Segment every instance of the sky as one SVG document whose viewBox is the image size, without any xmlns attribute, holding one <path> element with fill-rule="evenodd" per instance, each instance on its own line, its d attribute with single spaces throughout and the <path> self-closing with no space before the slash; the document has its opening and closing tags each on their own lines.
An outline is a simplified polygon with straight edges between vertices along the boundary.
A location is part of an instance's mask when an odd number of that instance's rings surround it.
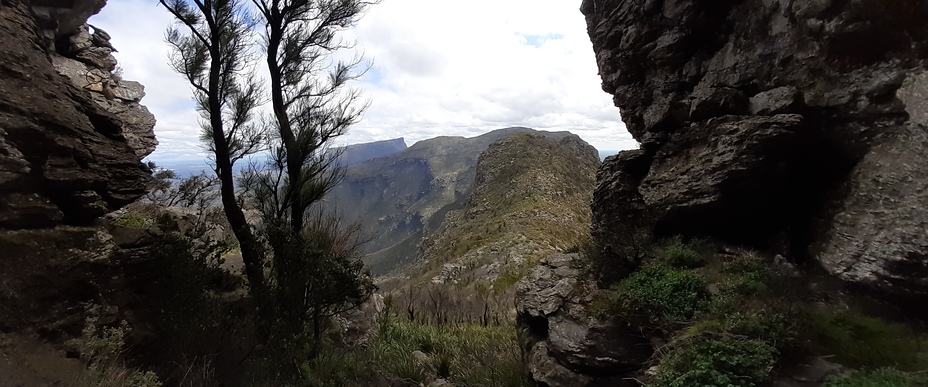
<svg viewBox="0 0 928 387">
<path fill-rule="evenodd" d="M 343 35 L 357 42 L 356 51 L 372 62 L 372 68 L 352 86 L 360 88 L 371 103 L 361 121 L 350 129 L 349 134 L 339 139 L 341 145 L 404 137 L 408 145 L 420 140 L 447 135 L 472 137 L 497 128 L 524 126 L 542 130 L 569 130 L 601 150 L 633 149 L 638 145 L 628 134 L 610 95 L 602 91 L 592 48 L 578 1 L 552 0 L 385 0 L 369 9 L 356 26 Z M 149 158 L 157 162 L 200 161 L 207 157 L 198 137 L 198 115 L 193 109 L 189 85 L 167 65 L 168 48 L 163 34 L 172 17 L 156 0 L 113 0 L 89 22 L 109 32 L 125 79 L 138 81 L 147 87 L 143 102 L 157 118 L 155 132 L 160 144 Z"/>
</svg>

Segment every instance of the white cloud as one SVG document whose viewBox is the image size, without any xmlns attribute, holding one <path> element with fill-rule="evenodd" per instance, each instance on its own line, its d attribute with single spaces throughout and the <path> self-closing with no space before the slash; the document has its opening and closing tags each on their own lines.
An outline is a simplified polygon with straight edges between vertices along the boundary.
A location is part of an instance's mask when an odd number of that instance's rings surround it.
<svg viewBox="0 0 928 387">
<path fill-rule="evenodd" d="M 524 126 L 549 130 L 570 130 L 600 149 L 627 149 L 635 147 L 608 95 L 601 91 L 594 56 L 577 3 L 560 0 L 481 0 L 461 1 L 439 0 L 385 0 L 370 10 L 353 30 L 346 32 L 346 37 L 358 41 L 358 47 L 373 63 L 374 67 L 357 85 L 373 103 L 362 120 L 343 141 L 350 143 L 405 137 L 408 143 L 440 135 L 472 135 L 507 126 Z M 161 144 L 152 159 L 202 159 L 204 155 L 198 141 L 197 115 L 192 109 L 188 84 L 167 66 L 168 47 L 163 41 L 163 35 L 172 18 L 166 11 L 149 0 L 112 1 L 90 22 L 111 33 L 126 78 L 142 81 L 148 94 L 143 101 L 157 117 L 156 133 Z"/>
</svg>

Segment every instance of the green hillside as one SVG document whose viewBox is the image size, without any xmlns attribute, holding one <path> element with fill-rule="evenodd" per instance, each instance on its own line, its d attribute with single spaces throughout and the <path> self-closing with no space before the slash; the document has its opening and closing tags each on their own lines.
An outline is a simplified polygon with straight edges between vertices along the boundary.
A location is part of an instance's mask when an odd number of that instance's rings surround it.
<svg viewBox="0 0 928 387">
<path fill-rule="evenodd" d="M 462 209 L 450 212 L 441 227 L 423 241 L 415 268 L 416 276 L 423 282 L 460 284 L 478 283 L 498 291 L 504 291 L 541 258 L 553 251 L 562 251 L 578 244 L 589 233 L 591 195 L 599 162 L 596 150 L 572 134 L 557 140 L 527 133 L 509 135 L 493 143 L 478 159 L 473 192 Z"/>
<path fill-rule="evenodd" d="M 535 133 L 558 140 L 572 136 L 569 132 L 545 132 L 518 127 L 496 130 L 474 138 L 454 137 L 439 137 L 418 142 L 401 152 L 349 166 L 343 181 L 327 198 L 328 204 L 337 210 L 347 220 L 361 222 L 370 239 L 366 247 L 365 262 L 375 274 L 385 274 L 408 266 L 415 261 L 422 238 L 429 235 L 440 226 L 448 213 L 462 208 L 473 190 L 478 157 L 496 140 L 514 133 Z"/>
</svg>

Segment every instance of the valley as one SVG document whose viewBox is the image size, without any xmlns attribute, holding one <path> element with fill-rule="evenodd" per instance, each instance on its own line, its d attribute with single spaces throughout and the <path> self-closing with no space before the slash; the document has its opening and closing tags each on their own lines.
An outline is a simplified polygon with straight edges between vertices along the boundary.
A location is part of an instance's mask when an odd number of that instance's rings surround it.
<svg viewBox="0 0 928 387">
<path fill-rule="evenodd" d="M 91 20 L 105 7 L 128 14 L 134 0 L 0 0 L 0 385 L 97 387 L 342 386 L 401 387 L 636 387 L 928 387 L 928 231 L 928 2 L 911 0 L 723 1 L 578 0 L 569 16 L 557 2 L 474 3 L 256 0 L 252 2 L 160 0 L 157 7 L 171 23 L 158 42 L 130 39 L 161 21 L 139 19 L 112 36 Z M 147 87 L 125 78 L 119 63 L 145 70 L 166 58 L 174 79 L 157 71 Z M 478 19 L 488 26 L 461 32 L 463 40 L 443 34 L 457 19 Z M 625 129 L 633 144 L 620 151 L 597 128 Z M 582 40 L 543 28 L 563 20 L 579 21 Z M 368 43 L 384 62 L 344 54 Z M 353 130 L 369 141 L 340 146 Z M 607 97 L 605 109 L 576 87 Z M 182 103 L 158 93 L 184 90 Z M 571 59 L 582 50 L 589 69 Z M 480 38 L 481 49 L 462 52 Z M 117 63 L 115 44 L 127 52 Z M 148 161 L 169 154 L 165 164 Z"/>
</svg>

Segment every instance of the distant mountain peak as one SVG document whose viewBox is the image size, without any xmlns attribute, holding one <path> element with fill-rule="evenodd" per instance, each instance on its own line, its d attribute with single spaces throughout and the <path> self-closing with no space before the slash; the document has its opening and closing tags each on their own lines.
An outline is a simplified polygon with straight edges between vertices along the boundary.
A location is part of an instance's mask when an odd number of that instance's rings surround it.
<svg viewBox="0 0 928 387">
<path fill-rule="evenodd" d="M 346 166 L 360 163 L 374 159 L 389 156 L 407 149 L 407 146 L 404 137 L 378 141 L 368 143 L 354 144 L 335 149 L 335 151 L 341 151 L 340 157 L 341 165 Z"/>
<path fill-rule="evenodd" d="M 462 209 L 470 198 L 474 189 L 478 158 L 494 143 L 501 139 L 520 133 L 550 140 L 557 148 L 557 160 L 562 155 L 598 163 L 595 149 L 570 132 L 564 131 L 554 132 L 538 131 L 522 127 L 511 127 L 493 131 L 469 138 L 445 136 L 419 141 L 405 149 L 381 158 L 351 165 L 346 169 L 344 181 L 329 194 L 330 202 L 348 219 L 362 222 L 372 239 L 366 247 L 368 255 L 365 260 L 375 274 L 382 274 L 407 267 L 415 261 L 421 241 L 440 227 L 449 212 Z M 531 152 L 538 143 L 548 144 L 548 141 L 513 141 L 509 152 L 522 155 L 523 151 Z M 592 168 L 590 168 L 590 192 L 592 188 Z M 520 145 L 533 145 L 523 150 Z M 588 209 L 588 203 L 584 200 L 583 207 Z"/>
</svg>

